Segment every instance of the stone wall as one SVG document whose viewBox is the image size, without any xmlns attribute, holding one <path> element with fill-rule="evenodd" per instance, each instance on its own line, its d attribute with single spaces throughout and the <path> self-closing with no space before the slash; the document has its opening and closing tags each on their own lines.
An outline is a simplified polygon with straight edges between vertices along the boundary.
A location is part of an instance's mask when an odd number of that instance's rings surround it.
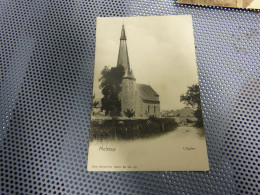
<svg viewBox="0 0 260 195">
<path fill-rule="evenodd" d="M 161 117 L 160 116 L 160 104 L 156 103 L 144 103 L 145 112 L 148 117 L 151 116 Z M 149 111 L 148 109 L 149 106 Z"/>
<path fill-rule="evenodd" d="M 135 97 L 136 101 L 135 110 L 135 116 L 138 117 L 145 117 L 147 116 L 143 114 L 145 113 L 144 111 L 144 104 L 142 99 L 140 95 L 140 93 L 139 95 L 136 91 L 136 95 Z"/>
<path fill-rule="evenodd" d="M 122 115 L 124 115 L 124 111 L 126 111 L 128 109 L 133 109 L 135 112 L 135 99 L 136 83 L 135 79 L 128 78 L 124 78 L 122 82 L 122 89 L 120 95 L 119 93 L 119 97 L 121 101 L 122 111 Z"/>
</svg>

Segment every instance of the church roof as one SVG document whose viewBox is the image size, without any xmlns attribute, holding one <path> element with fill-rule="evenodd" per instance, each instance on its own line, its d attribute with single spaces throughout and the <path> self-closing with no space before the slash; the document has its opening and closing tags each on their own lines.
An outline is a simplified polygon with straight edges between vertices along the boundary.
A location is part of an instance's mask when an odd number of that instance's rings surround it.
<svg viewBox="0 0 260 195">
<path fill-rule="evenodd" d="M 126 37 L 124 25 L 122 27 L 120 40 L 126 40 Z"/>
<path fill-rule="evenodd" d="M 130 67 L 129 57 L 128 55 L 127 44 L 126 40 L 127 40 L 124 26 L 123 24 L 121 32 L 120 43 L 118 57 L 117 66 L 123 66 L 124 68 L 125 73 L 124 77 L 133 78 L 134 80 L 134 75 Z"/>
<path fill-rule="evenodd" d="M 140 84 L 136 83 L 136 88 L 137 94 L 138 92 L 143 100 L 154 101 L 159 102 L 159 96 L 150 85 L 142 84 Z"/>
</svg>

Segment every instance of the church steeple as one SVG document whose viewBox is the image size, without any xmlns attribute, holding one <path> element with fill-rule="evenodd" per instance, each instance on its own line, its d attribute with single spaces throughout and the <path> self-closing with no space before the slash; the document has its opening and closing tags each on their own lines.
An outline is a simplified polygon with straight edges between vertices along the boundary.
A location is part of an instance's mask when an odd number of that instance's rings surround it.
<svg viewBox="0 0 260 195">
<path fill-rule="evenodd" d="M 119 51 L 117 65 L 118 66 L 120 65 L 124 67 L 125 73 L 124 77 L 134 78 L 134 76 L 132 70 L 130 68 L 129 58 L 128 53 L 126 39 L 127 41 L 124 25 L 122 25 L 122 27 L 120 41 Z"/>
<path fill-rule="evenodd" d="M 120 40 L 126 40 L 125 29 L 123 24 L 122 27 L 122 28 Z"/>
</svg>

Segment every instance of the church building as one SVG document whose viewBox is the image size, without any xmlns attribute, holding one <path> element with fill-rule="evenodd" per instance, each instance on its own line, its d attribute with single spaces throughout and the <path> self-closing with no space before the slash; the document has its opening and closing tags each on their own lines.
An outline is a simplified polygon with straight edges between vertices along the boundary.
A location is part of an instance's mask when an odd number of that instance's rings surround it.
<svg viewBox="0 0 260 195">
<path fill-rule="evenodd" d="M 125 71 L 122 83 L 122 89 L 119 95 L 121 102 L 122 112 L 122 116 L 124 116 L 124 111 L 131 109 L 135 112 L 135 117 L 146 117 L 153 116 L 160 117 L 160 106 L 159 95 L 155 91 L 150 85 L 136 83 L 136 79 L 132 70 L 130 67 L 129 57 L 128 55 L 125 29 L 123 24 L 121 33 L 119 51 L 118 57 L 117 66 L 123 66 Z"/>
</svg>

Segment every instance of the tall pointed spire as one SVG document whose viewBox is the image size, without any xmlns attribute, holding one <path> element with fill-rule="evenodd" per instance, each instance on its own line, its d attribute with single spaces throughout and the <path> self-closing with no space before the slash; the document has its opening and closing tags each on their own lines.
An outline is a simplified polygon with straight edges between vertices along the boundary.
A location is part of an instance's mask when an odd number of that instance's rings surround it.
<svg viewBox="0 0 260 195">
<path fill-rule="evenodd" d="M 124 25 L 122 25 L 122 28 L 120 40 L 126 40 L 126 37 Z"/>
<path fill-rule="evenodd" d="M 123 66 L 125 71 L 125 77 L 135 78 L 134 77 L 134 76 L 131 69 L 130 68 L 129 58 L 128 53 L 126 40 L 126 35 L 124 25 L 122 25 L 121 35 L 120 40 L 119 52 L 118 57 L 117 66 Z"/>
</svg>

